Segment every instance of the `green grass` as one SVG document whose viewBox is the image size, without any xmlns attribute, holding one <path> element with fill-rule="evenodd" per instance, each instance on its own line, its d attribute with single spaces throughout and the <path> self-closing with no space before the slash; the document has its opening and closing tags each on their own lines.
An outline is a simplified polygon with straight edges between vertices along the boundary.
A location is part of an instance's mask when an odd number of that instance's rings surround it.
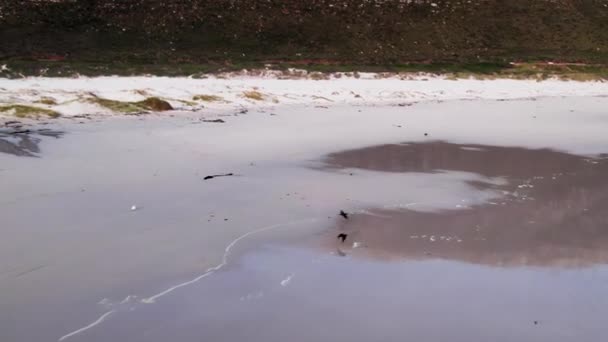
<svg viewBox="0 0 608 342">
<path fill-rule="evenodd" d="M 47 105 L 57 105 L 57 102 L 54 98 L 50 97 L 42 97 L 37 101 L 34 102 L 37 103 Z"/>
<path fill-rule="evenodd" d="M 174 109 L 169 103 L 157 97 L 151 97 L 144 100 L 136 102 L 120 101 L 102 98 L 100 97 L 94 96 L 88 99 L 89 102 L 97 104 L 106 108 L 114 112 L 129 114 L 143 113 L 149 111 L 165 111 Z"/>
<path fill-rule="evenodd" d="M 193 101 L 186 100 L 180 99 L 173 99 L 167 98 L 167 100 L 171 100 L 173 101 L 182 103 L 189 106 L 197 106 L 198 104 L 197 102 Z"/>
<path fill-rule="evenodd" d="M 599 81 L 608 79 L 608 66 L 594 65 L 560 64 L 536 63 L 517 63 L 504 68 L 490 71 L 479 72 L 478 70 L 471 70 L 450 72 L 446 74 L 450 79 L 472 78 L 479 79 L 495 79 L 500 78 L 537 80 L 539 81 L 554 78 L 564 80 L 587 81 Z"/>
<path fill-rule="evenodd" d="M 139 106 L 133 102 L 128 102 L 113 100 L 98 97 L 95 97 L 88 99 L 89 102 L 97 104 L 110 110 L 113 112 L 126 113 L 128 114 L 133 113 L 137 113 L 145 111 L 145 109 Z"/>
<path fill-rule="evenodd" d="M 106 75 L 132 76 L 141 75 L 206 77 L 207 74 L 215 74 L 245 69 L 252 70 L 266 68 L 283 72 L 282 78 L 301 78 L 305 75 L 298 71 L 289 71 L 289 69 L 308 70 L 310 79 L 328 79 L 329 73 L 338 72 L 348 73 L 355 78 L 359 72 L 371 72 L 392 74 L 401 73 L 426 73 L 445 76 L 455 79 L 472 77 L 484 79 L 501 78 L 528 79 L 545 79 L 551 77 L 584 81 L 597 80 L 608 80 L 608 63 L 600 64 L 557 64 L 551 65 L 539 59 L 534 59 L 514 65 L 506 62 L 482 62 L 460 63 L 432 62 L 428 63 L 362 64 L 346 60 L 333 63 L 299 64 L 287 60 L 270 63 L 263 61 L 254 61 L 221 65 L 211 63 L 203 64 L 133 64 L 128 66 L 124 64 L 101 65 L 97 63 L 71 62 L 6 61 L 0 61 L 0 64 L 8 64 L 11 73 L 0 75 L 9 78 L 18 78 L 22 76 L 40 76 L 40 70 L 46 70 L 45 76 L 64 77 L 79 75 L 92 77 Z M 200 94 L 193 97 L 195 101 L 215 102 L 224 100 L 213 95 Z M 126 109 L 124 103 L 105 103 L 109 106 L 117 106 Z"/>
<path fill-rule="evenodd" d="M 22 105 L 5 105 L 0 107 L 0 113 L 10 113 L 16 117 L 21 118 L 39 119 L 41 117 L 56 118 L 60 116 L 58 112 L 51 110 L 37 107 Z"/>
<path fill-rule="evenodd" d="M 197 95 L 193 97 L 193 100 L 198 101 L 213 102 L 217 102 L 225 100 L 220 96 L 214 95 L 200 94 L 202 95 Z"/>
<path fill-rule="evenodd" d="M 49 61 L 42 61 L 30 59 L 0 59 L 0 65 L 8 65 L 10 70 L 0 72 L 0 77 L 7 78 L 19 78 L 26 76 L 62 77 L 87 76 L 91 77 L 100 76 L 115 76 L 151 75 L 175 77 L 180 76 L 186 76 L 201 77 L 206 74 L 222 71 L 228 71 L 237 70 L 254 65 L 249 63 L 237 64 L 233 66 L 226 66 L 210 63 L 193 64 L 183 63 L 147 63 L 144 61 L 137 61 L 109 63 L 103 61 L 103 59 L 112 57 L 100 51 L 101 61 L 91 60 Z"/>
<path fill-rule="evenodd" d="M 419 1 L 387 0 L 260 1 L 256 0 L 218 1 L 183 1 L 170 1 L 171 11 L 165 11 L 154 1 L 139 1 L 136 7 L 129 1 L 13 1 L 16 5 L 0 5 L 6 14 L 0 17 L 1 48 L 0 59 L 12 69 L 0 73 L 4 77 L 38 74 L 50 76 L 68 76 L 74 73 L 91 76 L 147 74 L 173 76 L 192 75 L 254 67 L 263 68 L 265 64 L 291 65 L 321 72 L 346 70 L 389 71 L 401 70 L 485 74 L 496 71 L 494 64 L 521 61 L 549 60 L 567 62 L 606 63 L 608 59 L 608 7 L 605 0 L 567 0 L 553 1 L 507 0 L 461 1 L 445 0 Z"/>
<path fill-rule="evenodd" d="M 263 101 L 265 98 L 265 96 L 261 93 L 255 90 L 250 90 L 252 91 L 247 91 L 243 92 L 243 95 L 245 98 L 257 101 Z"/>
</svg>

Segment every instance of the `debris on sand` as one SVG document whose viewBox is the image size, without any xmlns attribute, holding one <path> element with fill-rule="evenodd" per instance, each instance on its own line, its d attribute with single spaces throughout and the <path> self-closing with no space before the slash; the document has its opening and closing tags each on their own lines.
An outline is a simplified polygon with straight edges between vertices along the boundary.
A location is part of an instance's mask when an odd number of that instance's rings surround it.
<svg viewBox="0 0 608 342">
<path fill-rule="evenodd" d="M 32 131 L 28 129 L 24 129 L 26 130 L 20 130 L 9 132 L 8 134 L 12 135 L 23 134 L 28 134 L 32 133 Z"/>
<path fill-rule="evenodd" d="M 232 173 L 225 173 L 227 174 L 210 175 L 204 177 L 203 180 L 209 180 L 214 178 L 223 177 L 234 176 L 234 174 Z"/>
<path fill-rule="evenodd" d="M 347 213 L 342 210 L 341 210 L 339 214 L 341 216 L 345 219 L 348 219 L 348 213 Z"/>
<path fill-rule="evenodd" d="M 222 119 L 214 119 L 212 120 L 201 120 L 202 122 L 215 123 L 224 123 L 226 122 Z"/>
<path fill-rule="evenodd" d="M 6 121 L 4 124 L 5 127 L 8 127 L 14 125 L 21 125 L 21 122 L 19 121 Z"/>
<path fill-rule="evenodd" d="M 337 235 L 337 239 L 340 239 L 342 242 L 343 244 L 347 238 L 348 235 L 344 233 L 342 233 Z"/>
<path fill-rule="evenodd" d="M 139 208 L 135 205 L 131 206 L 130 210 L 133 211 L 139 210 L 137 209 Z"/>
<path fill-rule="evenodd" d="M 92 119 L 90 114 L 77 114 L 79 115 L 74 115 L 69 118 L 76 119 L 87 119 L 91 120 Z"/>
</svg>

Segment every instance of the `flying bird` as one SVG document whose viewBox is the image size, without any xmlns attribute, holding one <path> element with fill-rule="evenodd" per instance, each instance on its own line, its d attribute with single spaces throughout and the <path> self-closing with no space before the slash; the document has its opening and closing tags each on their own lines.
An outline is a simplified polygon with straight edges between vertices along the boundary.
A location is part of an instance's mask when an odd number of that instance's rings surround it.
<svg viewBox="0 0 608 342">
<path fill-rule="evenodd" d="M 341 216 L 345 219 L 348 219 L 348 214 L 342 210 L 341 210 L 339 214 Z"/>
</svg>

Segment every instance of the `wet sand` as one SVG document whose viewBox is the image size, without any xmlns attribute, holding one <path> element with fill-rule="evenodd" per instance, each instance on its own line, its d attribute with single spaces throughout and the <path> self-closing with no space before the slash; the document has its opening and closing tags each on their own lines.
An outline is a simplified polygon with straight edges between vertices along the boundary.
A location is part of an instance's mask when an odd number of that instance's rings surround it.
<svg viewBox="0 0 608 342">
<path fill-rule="evenodd" d="M 254 341 L 373 341 L 401 341 L 405 340 L 428 341 L 600 341 L 605 334 L 604 320 L 608 300 L 602 294 L 608 281 L 608 269 L 605 265 L 582 269 L 520 268 L 505 269 L 446 260 L 398 261 L 344 257 L 319 253 L 308 248 L 271 244 L 257 246 L 256 250 L 245 254 L 229 267 L 206 280 L 177 293 L 169 300 L 148 307 L 123 307 L 120 318 L 108 321 L 104 328 L 92 331 L 81 341 L 191 341 L 196 340 L 229 341 L 247 340 Z"/>
<path fill-rule="evenodd" d="M 17 127 L 13 129 L 0 130 L 0 153 L 13 154 L 11 155 L 20 156 L 35 157 L 40 151 L 39 145 L 42 137 L 51 137 L 60 138 L 63 134 L 63 132 L 50 130 L 51 129 L 37 129 L 33 130 L 25 129 L 25 130 L 20 127 Z"/>
<path fill-rule="evenodd" d="M 607 151 L 605 98 L 551 98 L 534 101 L 462 101 L 421 104 L 409 107 L 349 106 L 320 109 L 310 106 L 282 107 L 272 116 L 262 111 L 232 117 L 223 124 L 201 123 L 194 113 L 166 118 L 133 117 L 80 124 L 62 121 L 47 128 L 64 133 L 56 137 L 32 134 L 22 138 L 37 142 L 18 154 L 21 138 L 0 137 L 9 146 L 0 152 L 0 234 L 0 341 L 174 341 L 247 339 L 252 341 L 297 340 L 387 340 L 470 340 L 597 341 L 607 306 L 602 300 L 607 278 L 604 254 L 605 161 L 598 157 Z M 334 235 L 349 231 L 348 248 L 338 243 Z M 442 242 L 448 236 L 457 236 L 465 248 Z M 204 180 L 204 176 L 227 173 L 235 176 Z M 352 214 L 347 222 L 337 215 L 342 208 Z M 469 226 L 482 222 L 483 235 Z M 581 234 L 568 228 L 580 224 Z"/>
</svg>

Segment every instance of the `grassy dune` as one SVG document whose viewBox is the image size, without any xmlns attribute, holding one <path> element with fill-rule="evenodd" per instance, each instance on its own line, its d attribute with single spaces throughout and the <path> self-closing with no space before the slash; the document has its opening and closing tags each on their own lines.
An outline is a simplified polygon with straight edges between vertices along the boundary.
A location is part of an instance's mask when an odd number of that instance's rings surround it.
<svg viewBox="0 0 608 342">
<path fill-rule="evenodd" d="M 469 1 L 447 0 L 422 1 L 380 0 L 211 1 L 205 0 L 179 1 L 77 1 L 59 0 L 55 1 L 7 1 L 0 3 L 0 64 L 7 64 L 12 71 L 3 70 L 0 75 L 7 77 L 26 75 L 70 76 L 75 74 L 92 75 L 116 74 L 121 75 L 149 74 L 175 76 L 270 66 L 279 69 L 297 67 L 321 72 L 346 70 L 395 71 L 426 71 L 443 73 L 504 74 L 519 76 L 553 73 L 575 78 L 573 74 L 605 75 L 608 61 L 608 7 L 605 0 L 481 0 Z M 538 65 L 543 61 L 568 62 L 567 69 Z M 528 62 L 533 68 L 513 67 L 509 62 Z"/>
</svg>

